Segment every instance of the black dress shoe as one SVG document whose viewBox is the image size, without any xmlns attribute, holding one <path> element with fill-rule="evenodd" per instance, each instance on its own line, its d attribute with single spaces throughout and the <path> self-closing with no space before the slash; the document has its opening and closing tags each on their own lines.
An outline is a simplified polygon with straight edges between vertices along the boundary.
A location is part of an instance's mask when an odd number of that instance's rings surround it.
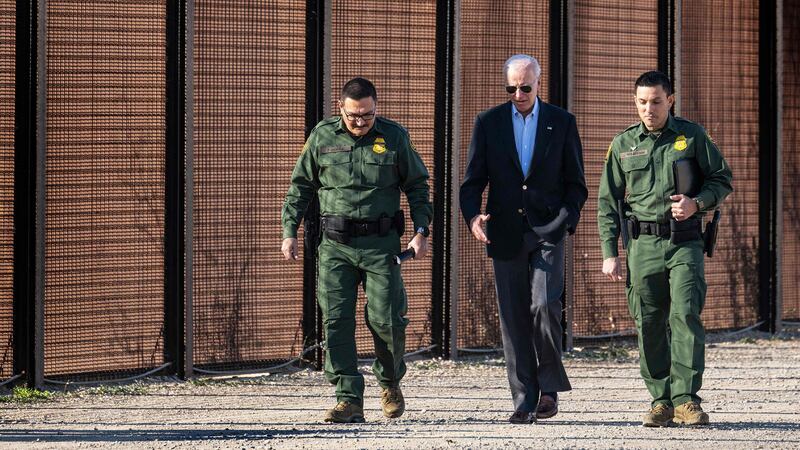
<svg viewBox="0 0 800 450">
<path fill-rule="evenodd" d="M 536 421 L 535 412 L 526 412 L 517 410 L 509 417 L 509 422 L 513 424 L 531 424 Z"/>
<path fill-rule="evenodd" d="M 539 403 L 536 410 L 536 418 L 540 419 L 544 419 L 549 418 L 555 416 L 558 412 L 558 403 L 557 396 L 550 394 L 543 394 L 540 399 Z"/>
</svg>

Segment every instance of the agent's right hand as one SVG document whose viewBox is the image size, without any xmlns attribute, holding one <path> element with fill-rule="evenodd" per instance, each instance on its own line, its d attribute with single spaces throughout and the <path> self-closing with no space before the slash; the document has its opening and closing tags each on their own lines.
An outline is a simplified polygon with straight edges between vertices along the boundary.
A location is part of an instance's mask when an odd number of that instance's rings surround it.
<svg viewBox="0 0 800 450">
<path fill-rule="evenodd" d="M 297 238 L 293 238 L 285 238 L 282 243 L 281 250 L 286 260 L 298 260 L 298 247 Z"/>
<path fill-rule="evenodd" d="M 479 241 L 485 244 L 489 244 L 490 242 L 485 233 L 484 225 L 490 218 L 489 214 L 479 214 L 471 219 L 470 225 L 470 229 L 474 237 Z"/>
<path fill-rule="evenodd" d="M 602 272 L 612 281 L 618 281 L 622 280 L 621 268 L 618 257 L 609 257 L 611 258 L 606 258 L 603 262 Z"/>
</svg>

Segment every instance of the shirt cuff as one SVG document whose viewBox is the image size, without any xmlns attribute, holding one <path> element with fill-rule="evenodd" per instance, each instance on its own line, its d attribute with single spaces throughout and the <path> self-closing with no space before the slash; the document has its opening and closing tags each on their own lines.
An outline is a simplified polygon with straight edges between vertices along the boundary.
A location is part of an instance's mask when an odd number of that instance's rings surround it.
<svg viewBox="0 0 800 450">
<path fill-rule="evenodd" d="M 618 251 L 617 244 L 616 240 L 614 241 L 608 241 L 602 243 L 602 254 L 604 260 L 608 258 L 614 257 L 618 257 Z"/>
<path fill-rule="evenodd" d="M 417 229 L 421 227 L 430 227 L 430 220 L 427 216 L 424 216 L 420 217 L 416 217 L 412 219 L 413 225 L 414 227 L 412 231 L 416 232 Z"/>
<path fill-rule="evenodd" d="M 283 228 L 283 239 L 290 238 L 297 238 L 297 228 L 295 227 L 287 226 Z"/>
</svg>

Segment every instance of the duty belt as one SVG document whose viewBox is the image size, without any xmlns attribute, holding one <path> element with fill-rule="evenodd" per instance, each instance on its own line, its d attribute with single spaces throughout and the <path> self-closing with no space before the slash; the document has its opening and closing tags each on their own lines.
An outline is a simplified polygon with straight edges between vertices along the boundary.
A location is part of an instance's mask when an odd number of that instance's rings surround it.
<svg viewBox="0 0 800 450">
<path fill-rule="evenodd" d="M 334 232 L 356 237 L 377 234 L 384 237 L 392 229 L 396 230 L 397 234 L 401 237 L 404 233 L 405 221 L 403 210 L 397 210 L 392 218 L 383 213 L 378 219 L 373 220 L 353 219 L 344 216 L 330 215 L 323 215 L 321 218 L 321 227 L 322 231 Z"/>
<path fill-rule="evenodd" d="M 348 233 L 351 236 L 366 236 L 380 233 L 380 220 L 369 221 L 355 220 L 340 216 L 322 216 L 321 221 L 323 230 L 329 230 Z M 384 225 L 386 229 L 392 229 L 393 225 L 390 218 L 383 219 L 389 221 L 389 225 Z"/>
<path fill-rule="evenodd" d="M 660 223 L 656 222 L 638 221 L 639 230 L 638 234 L 653 235 L 658 236 L 664 238 L 668 238 L 671 232 L 669 223 Z"/>
</svg>

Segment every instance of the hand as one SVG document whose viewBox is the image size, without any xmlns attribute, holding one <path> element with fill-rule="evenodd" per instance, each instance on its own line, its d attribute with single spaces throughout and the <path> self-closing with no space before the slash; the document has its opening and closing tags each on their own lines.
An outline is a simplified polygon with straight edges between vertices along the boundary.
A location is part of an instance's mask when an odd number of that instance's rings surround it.
<svg viewBox="0 0 800 450">
<path fill-rule="evenodd" d="M 671 203 L 671 208 L 672 216 L 678 221 L 682 221 L 691 217 L 698 209 L 697 204 L 694 199 L 682 194 L 679 194 L 668 197 L 676 203 Z"/>
<path fill-rule="evenodd" d="M 297 238 L 293 238 L 285 238 L 282 243 L 281 250 L 286 260 L 298 260 L 298 249 Z"/>
<path fill-rule="evenodd" d="M 610 280 L 614 281 L 618 281 L 622 280 L 622 277 L 620 265 L 618 257 L 609 257 L 604 260 L 603 263 L 602 271 Z"/>
<path fill-rule="evenodd" d="M 470 229 L 474 237 L 479 241 L 485 244 L 489 244 L 490 240 L 488 239 L 484 230 L 484 225 L 490 218 L 490 214 L 482 215 L 484 214 L 479 214 L 471 219 L 470 225 Z"/>
<path fill-rule="evenodd" d="M 415 260 L 424 258 L 428 250 L 428 239 L 421 234 L 417 233 L 408 244 L 406 248 L 413 248 L 415 252 L 414 260 Z"/>
</svg>

